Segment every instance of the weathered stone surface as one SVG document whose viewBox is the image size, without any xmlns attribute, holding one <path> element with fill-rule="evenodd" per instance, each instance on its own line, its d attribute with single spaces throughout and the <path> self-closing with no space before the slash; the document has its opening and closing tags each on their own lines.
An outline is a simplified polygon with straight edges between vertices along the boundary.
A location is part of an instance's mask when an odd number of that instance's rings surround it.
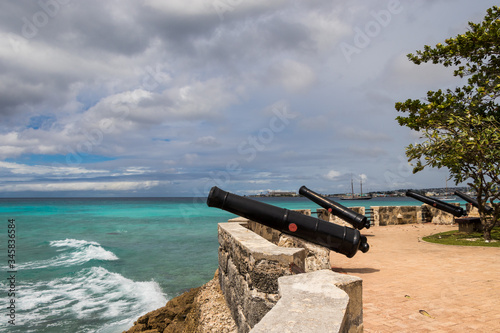
<svg viewBox="0 0 500 333">
<path fill-rule="evenodd" d="M 362 331 L 362 306 L 361 301 L 350 304 L 350 297 L 361 296 L 361 279 L 336 273 L 327 269 L 314 272 L 290 276 L 279 277 L 279 293 L 281 298 L 273 308 L 250 332 L 254 333 L 283 332 L 335 332 Z M 358 311 L 353 314 L 349 311 Z"/>
<path fill-rule="evenodd" d="M 268 294 L 256 291 L 257 290 L 249 290 L 243 309 L 244 309 L 244 314 L 249 327 L 252 327 L 260 321 L 275 305 L 279 298 L 278 294 Z"/>
<path fill-rule="evenodd" d="M 235 323 L 225 302 L 225 299 L 219 286 L 218 272 L 216 272 L 213 280 L 202 286 L 191 290 L 169 301 L 166 306 L 151 312 L 139 318 L 132 328 L 125 332 L 129 333 L 216 333 L 234 333 L 238 331 Z"/>
<path fill-rule="evenodd" d="M 254 221 L 249 221 L 247 225 L 247 227 L 258 235 L 275 244 L 277 244 L 279 237 L 281 233 L 277 230 Z"/>
<path fill-rule="evenodd" d="M 311 209 L 295 209 L 297 210 L 293 210 L 307 216 L 311 216 Z"/>
<path fill-rule="evenodd" d="M 231 219 L 230 222 L 246 222 L 247 228 L 251 230 L 260 236 L 273 243 L 278 244 L 280 237 L 282 233 L 279 231 L 270 227 L 264 225 L 257 222 L 246 219 L 240 217 L 240 218 Z M 303 209 L 299 210 L 292 210 L 298 212 L 307 216 L 311 216 L 311 209 Z"/>
<path fill-rule="evenodd" d="M 372 206 L 371 208 L 373 212 L 373 222 L 375 226 L 395 225 L 402 224 L 413 224 L 422 222 L 422 206 Z"/>
<path fill-rule="evenodd" d="M 470 217 L 480 217 L 480 215 L 478 209 L 471 204 L 469 203 L 467 203 L 466 206 L 467 216 Z"/>
<path fill-rule="evenodd" d="M 362 284 L 362 279 L 357 277 L 341 274 L 337 274 L 335 277 L 335 285 L 347 293 L 349 297 L 349 301 L 345 315 L 344 322 L 344 328 L 349 329 L 349 332 L 362 332 L 363 325 L 363 321 Z"/>
<path fill-rule="evenodd" d="M 254 266 L 250 272 L 248 281 L 252 287 L 261 292 L 274 294 L 278 292 L 278 285 L 277 281 L 280 276 L 287 275 L 291 274 L 289 265 L 285 266 L 276 261 L 270 260 L 259 260 Z"/>
<path fill-rule="evenodd" d="M 219 248 L 218 251 L 219 252 L 218 256 L 219 270 L 222 270 L 223 272 L 227 272 L 228 253 L 221 248 Z"/>
<path fill-rule="evenodd" d="M 310 272 L 318 270 L 326 269 L 330 269 L 330 263 L 329 259 L 330 249 L 308 242 L 296 237 L 290 235 L 282 234 L 279 241 L 278 245 L 283 247 L 304 248 L 306 257 L 305 260 L 305 272 Z"/>
<path fill-rule="evenodd" d="M 219 223 L 219 243 L 221 248 L 234 255 L 234 262 L 240 272 L 245 273 L 251 256 L 256 260 L 262 259 L 273 260 L 286 264 L 294 263 L 303 267 L 305 258 L 303 249 L 282 248 L 267 241 L 250 230 L 237 223 Z"/>
<path fill-rule="evenodd" d="M 470 217 L 480 217 L 480 215 L 478 209 L 471 204 L 469 203 L 466 204 L 466 208 L 467 216 Z M 491 207 L 491 204 L 487 204 L 487 206 Z"/>
<path fill-rule="evenodd" d="M 454 216 L 451 214 L 438 209 L 431 206 L 427 204 L 423 204 L 421 209 L 425 211 L 426 220 L 427 222 L 431 222 L 435 224 L 454 224 Z M 457 203 L 450 203 L 453 205 L 459 206 L 459 204 Z"/>
<path fill-rule="evenodd" d="M 233 333 L 237 332 L 237 327 L 230 313 L 221 290 L 218 277 L 218 272 L 216 272 L 213 280 L 203 286 L 195 299 L 192 310 L 191 310 L 186 319 L 184 331 L 186 333 L 190 332 L 197 333 Z"/>
<path fill-rule="evenodd" d="M 229 223 L 246 223 L 250 221 L 249 219 L 239 216 L 228 220 Z"/>
<path fill-rule="evenodd" d="M 305 249 L 279 247 L 248 229 L 244 227 L 248 222 L 238 223 L 219 223 L 219 241 L 220 285 L 232 315 L 237 324 L 239 332 L 247 332 L 271 309 L 278 299 L 278 288 L 277 281 L 280 276 L 293 274 L 289 267 L 293 264 L 304 270 L 305 260 Z"/>
<path fill-rule="evenodd" d="M 217 278 L 204 285 L 169 302 L 166 307 L 152 312 L 140 318 L 127 333 L 140 332 L 156 333 L 160 332 L 199 333 L 213 332 L 232 333 L 246 333 L 260 325 L 262 318 L 268 318 L 277 309 L 287 309 L 291 312 L 287 316 L 293 320 L 273 328 L 275 332 L 289 331 L 295 333 L 306 331 L 337 332 L 362 332 L 362 312 L 361 283 L 360 279 L 343 275 L 337 278 L 335 283 L 329 282 L 330 274 L 338 274 L 328 270 L 316 272 L 326 272 L 327 276 L 319 275 L 298 274 L 303 278 L 292 283 L 293 287 L 287 287 L 287 279 L 282 286 L 281 280 L 297 272 L 297 268 L 301 271 L 313 270 L 324 266 L 323 257 L 328 258 L 328 249 L 304 241 L 293 236 L 281 235 L 281 242 L 287 246 L 299 246 L 303 248 L 288 248 L 273 244 L 243 226 L 252 222 L 246 220 L 219 224 L 219 268 Z M 282 317 L 271 319 L 271 326 L 279 325 Z M 315 314 L 318 318 L 308 317 L 311 313 Z M 313 264 L 309 263 L 312 258 L 317 261 Z M 341 325 L 331 325 L 333 320 Z M 318 296 L 329 301 L 318 300 Z M 265 328 L 264 332 L 274 332 Z M 296 313 L 302 313 L 297 318 Z M 276 308 L 277 303 L 282 305 Z M 214 284 L 221 287 L 215 288 Z"/>
<path fill-rule="evenodd" d="M 133 327 L 125 332 L 130 333 L 142 332 L 155 333 L 161 333 L 165 332 L 166 328 L 171 325 L 179 327 L 181 326 L 179 324 L 184 322 L 187 315 L 192 310 L 193 303 L 201 288 L 202 287 L 194 288 L 187 292 L 171 300 L 163 307 L 148 313 L 146 315 L 142 316 L 135 322 Z"/>
<path fill-rule="evenodd" d="M 347 226 L 352 227 L 352 225 L 346 221 L 333 214 L 329 212 L 325 209 L 317 209 L 317 217 L 323 220 L 335 223 L 342 226 Z M 359 214 L 364 215 L 365 215 L 365 207 L 349 207 L 349 209 Z"/>
</svg>

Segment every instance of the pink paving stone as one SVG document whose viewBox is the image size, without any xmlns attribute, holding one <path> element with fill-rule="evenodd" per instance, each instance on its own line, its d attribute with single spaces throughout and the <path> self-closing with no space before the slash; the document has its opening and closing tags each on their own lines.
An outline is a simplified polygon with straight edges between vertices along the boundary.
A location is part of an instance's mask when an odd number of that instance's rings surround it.
<svg viewBox="0 0 500 333">
<path fill-rule="evenodd" d="M 440 232 L 457 229 L 459 227 L 427 224 L 373 227 L 361 233 L 368 236 L 370 251 L 364 254 L 360 252 L 350 259 L 332 252 L 331 261 L 334 270 L 361 277 L 363 281 L 364 324 L 365 332 L 500 332 L 500 248 L 467 247 L 447 246 L 432 244 L 421 241 L 421 237 Z M 426 310 L 433 318 L 421 315 L 418 310 Z"/>
</svg>

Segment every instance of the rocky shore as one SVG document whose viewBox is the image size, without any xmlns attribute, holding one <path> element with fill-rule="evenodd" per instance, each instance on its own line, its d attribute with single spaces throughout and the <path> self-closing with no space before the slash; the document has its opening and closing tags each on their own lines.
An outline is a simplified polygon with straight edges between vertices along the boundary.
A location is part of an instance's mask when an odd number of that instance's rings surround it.
<svg viewBox="0 0 500 333">
<path fill-rule="evenodd" d="M 123 333 L 137 333 L 141 332 L 148 333 L 230 333 L 237 332 L 237 328 L 235 323 L 226 304 L 225 299 L 221 291 L 218 276 L 217 270 L 213 279 L 201 287 L 190 289 L 190 290 L 171 300 L 163 307 L 148 313 L 142 316 L 135 322 L 133 327 Z"/>
</svg>

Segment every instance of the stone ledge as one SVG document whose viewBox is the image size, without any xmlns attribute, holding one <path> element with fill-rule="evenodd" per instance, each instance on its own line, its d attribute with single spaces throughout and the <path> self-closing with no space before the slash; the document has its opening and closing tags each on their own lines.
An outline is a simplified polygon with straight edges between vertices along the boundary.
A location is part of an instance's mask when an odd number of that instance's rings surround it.
<svg viewBox="0 0 500 333">
<path fill-rule="evenodd" d="M 253 327 L 251 333 L 285 332 L 295 333 L 304 332 L 362 332 L 363 328 L 362 319 L 362 305 L 360 301 L 361 289 L 361 278 L 341 274 L 328 270 L 321 270 L 313 272 L 289 276 L 283 276 L 278 279 L 280 300 L 263 318 L 260 322 Z M 351 298 L 351 303 L 355 302 L 359 304 L 349 304 Z M 357 313 L 350 313 L 354 309 Z M 359 297 L 353 297 L 355 293 Z"/>
<path fill-rule="evenodd" d="M 248 229 L 244 227 L 244 223 L 232 223 L 219 223 L 219 243 L 222 248 L 231 247 L 232 243 L 236 242 L 246 254 L 250 254 L 257 261 L 264 259 L 276 261 L 285 264 L 291 264 L 293 263 L 304 270 L 305 250 L 301 248 L 287 248 L 278 246 L 270 242 Z"/>
<path fill-rule="evenodd" d="M 219 265 L 220 285 L 229 308 L 238 328 L 238 332 L 248 332 L 255 324 L 259 322 L 278 300 L 278 277 L 292 274 L 292 266 L 296 266 L 303 271 L 305 260 L 305 250 L 301 248 L 290 248 L 280 247 L 268 241 L 245 227 L 246 222 L 239 221 L 228 223 L 219 223 Z"/>
<path fill-rule="evenodd" d="M 422 206 L 371 206 L 373 214 L 373 222 L 374 226 L 398 225 L 401 224 L 413 224 L 422 223 Z"/>
<path fill-rule="evenodd" d="M 236 218 L 227 223 L 219 223 L 219 269 L 221 289 L 240 333 L 255 332 L 288 332 L 293 333 L 306 332 L 340 332 L 359 333 L 363 331 L 362 305 L 362 280 L 356 277 L 335 273 L 329 269 L 317 270 L 323 268 L 324 264 L 320 259 L 324 256 L 328 262 L 328 250 L 320 247 L 320 251 L 304 241 L 288 235 L 279 235 L 280 245 L 292 246 L 292 248 L 277 245 L 248 229 L 253 227 L 266 234 L 271 234 L 256 223 L 244 219 Z M 307 261 L 314 257 L 318 257 L 312 266 Z M 293 275 L 300 271 L 307 273 Z"/>
</svg>

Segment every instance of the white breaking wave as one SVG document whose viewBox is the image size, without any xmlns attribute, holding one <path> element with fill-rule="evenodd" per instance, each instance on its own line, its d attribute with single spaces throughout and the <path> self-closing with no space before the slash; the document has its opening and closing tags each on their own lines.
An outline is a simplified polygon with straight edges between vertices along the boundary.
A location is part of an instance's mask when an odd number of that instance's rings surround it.
<svg viewBox="0 0 500 333">
<path fill-rule="evenodd" d="M 63 240 L 52 241 L 48 244 L 53 247 L 67 247 L 78 248 L 87 246 L 92 245 L 99 246 L 100 244 L 99 243 L 90 241 L 73 239 L 67 239 Z"/>
<path fill-rule="evenodd" d="M 94 267 L 82 270 L 73 276 L 55 279 L 54 280 L 23 284 L 22 291 L 16 301 L 16 308 L 19 314 L 16 326 L 35 327 L 39 325 L 46 327 L 51 324 L 57 327 L 57 323 L 63 323 L 67 320 L 74 321 L 75 319 L 86 320 L 105 319 L 120 325 L 131 326 L 133 319 L 147 312 L 165 305 L 167 300 L 160 287 L 155 281 L 145 282 L 138 282 L 128 279 L 117 273 L 113 273 L 101 267 Z M 2 307 L 7 306 L 1 300 Z M 108 329 L 113 329 L 108 324 Z"/>
<path fill-rule="evenodd" d="M 60 248 L 58 251 L 67 252 L 46 260 L 42 260 L 20 264 L 16 265 L 18 270 L 27 269 L 40 269 L 50 267 L 68 267 L 76 265 L 80 265 L 92 260 L 99 260 L 110 261 L 119 259 L 115 254 L 101 247 L 99 243 L 73 239 L 64 239 L 66 240 L 51 241 L 49 246 Z"/>
</svg>

